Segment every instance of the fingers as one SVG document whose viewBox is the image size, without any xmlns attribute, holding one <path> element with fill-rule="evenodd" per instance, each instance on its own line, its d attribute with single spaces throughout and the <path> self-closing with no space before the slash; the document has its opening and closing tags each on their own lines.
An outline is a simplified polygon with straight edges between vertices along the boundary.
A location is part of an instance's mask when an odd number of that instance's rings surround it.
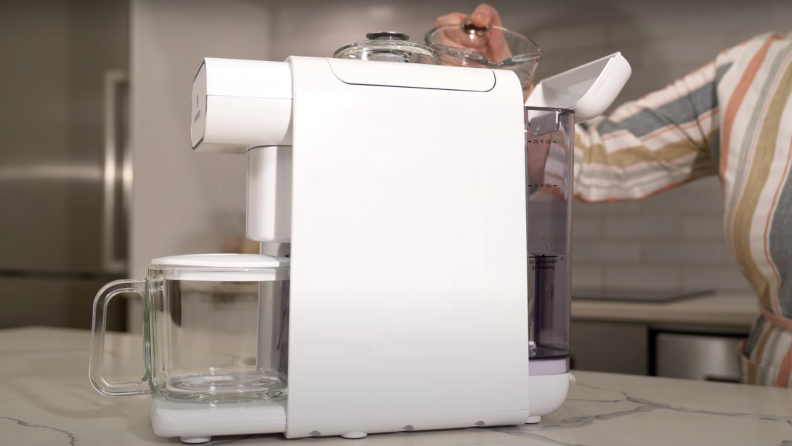
<svg viewBox="0 0 792 446">
<path fill-rule="evenodd" d="M 456 46 L 464 46 L 465 44 L 462 40 L 462 36 L 458 28 L 444 31 L 439 35 L 439 42 L 441 45 Z M 461 13 L 455 12 L 437 18 L 435 25 L 437 27 L 449 25 L 458 25 L 462 23 L 467 16 L 467 15 Z"/>
<path fill-rule="evenodd" d="M 476 8 L 470 16 L 469 15 L 456 12 L 445 15 L 437 18 L 435 24 L 436 27 L 447 25 L 459 24 L 463 22 L 465 18 L 470 17 L 474 25 L 478 27 L 484 27 L 492 25 L 498 26 L 502 26 L 502 21 L 496 9 L 488 4 L 483 3 Z"/>
<path fill-rule="evenodd" d="M 435 23 L 435 27 L 438 27 L 446 25 L 450 25 L 459 24 L 463 22 L 467 15 L 458 12 L 454 12 L 437 18 Z"/>
<path fill-rule="evenodd" d="M 484 27 L 492 25 L 497 26 L 503 26 L 498 12 L 491 6 L 487 4 L 480 4 L 474 11 L 471 17 L 474 26 L 479 27 Z"/>
<path fill-rule="evenodd" d="M 512 56 L 504 40 L 502 35 L 495 35 L 473 39 L 471 35 L 462 33 L 459 29 L 451 29 L 443 32 L 439 37 L 439 43 L 443 45 L 463 47 L 481 52 L 486 57 L 492 61 L 499 62 Z M 436 18 L 435 27 L 461 24 L 466 18 L 470 17 L 473 25 L 477 27 L 502 26 L 501 19 L 496 9 L 487 4 L 481 4 L 469 15 L 456 12 Z"/>
</svg>

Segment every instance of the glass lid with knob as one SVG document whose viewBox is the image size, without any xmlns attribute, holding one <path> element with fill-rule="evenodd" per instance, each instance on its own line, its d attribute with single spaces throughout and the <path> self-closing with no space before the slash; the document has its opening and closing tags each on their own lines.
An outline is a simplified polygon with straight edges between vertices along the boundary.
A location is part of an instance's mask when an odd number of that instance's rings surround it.
<svg viewBox="0 0 792 446">
<path fill-rule="evenodd" d="M 437 50 L 425 45 L 409 41 L 409 36 L 403 33 L 389 31 L 370 32 L 366 36 L 369 40 L 360 41 L 343 46 L 334 53 L 334 58 L 358 60 L 380 61 L 402 63 L 414 63 L 440 65 L 440 55 Z"/>
<path fill-rule="evenodd" d="M 522 85 L 525 100 L 532 87 L 534 74 L 542 53 L 540 47 L 529 39 L 517 33 L 499 26 L 476 27 L 469 17 L 459 24 L 444 25 L 433 29 L 426 34 L 425 38 L 426 44 L 439 53 L 441 58 L 441 64 L 457 66 L 510 70 L 516 73 Z"/>
</svg>

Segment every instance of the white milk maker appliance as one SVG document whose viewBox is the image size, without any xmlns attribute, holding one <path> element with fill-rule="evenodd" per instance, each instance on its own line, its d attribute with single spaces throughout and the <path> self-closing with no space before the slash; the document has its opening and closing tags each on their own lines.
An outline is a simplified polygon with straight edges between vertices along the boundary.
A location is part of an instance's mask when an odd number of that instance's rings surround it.
<svg viewBox="0 0 792 446">
<path fill-rule="evenodd" d="M 529 314 L 529 287 L 538 287 L 529 257 L 532 192 L 526 170 L 526 114 L 520 81 L 512 71 L 442 66 L 437 51 L 397 33 L 374 33 L 365 41 L 342 47 L 333 58 L 293 57 L 281 62 L 205 58 L 193 82 L 190 138 L 195 152 L 239 154 L 247 157 L 247 238 L 261 242 L 261 255 L 189 255 L 153 259 L 147 279 L 112 282 L 98 293 L 95 303 L 90 376 L 94 388 L 107 395 L 151 394 L 151 416 L 155 434 L 192 443 L 208 442 L 213 435 L 282 433 L 288 438 L 337 435 L 359 439 L 370 433 L 507 425 L 533 422 L 562 405 L 569 384 L 567 359 L 557 362 L 553 373 L 532 374 L 536 352 L 551 351 L 557 338 L 568 339 L 568 324 L 532 324 Z M 102 376 L 104 313 L 108 300 L 120 292 L 137 292 L 144 300 L 145 377 L 137 383 L 112 383 Z M 546 174 L 553 175 L 554 150 L 571 151 L 571 115 L 555 112 L 528 119 L 568 136 L 559 147 L 548 145 Z M 545 343 L 547 330 L 567 330 Z M 570 178 L 560 196 L 571 200 Z M 560 171 L 569 172 L 572 157 L 565 157 Z M 551 100 L 541 106 L 558 107 Z"/>
</svg>

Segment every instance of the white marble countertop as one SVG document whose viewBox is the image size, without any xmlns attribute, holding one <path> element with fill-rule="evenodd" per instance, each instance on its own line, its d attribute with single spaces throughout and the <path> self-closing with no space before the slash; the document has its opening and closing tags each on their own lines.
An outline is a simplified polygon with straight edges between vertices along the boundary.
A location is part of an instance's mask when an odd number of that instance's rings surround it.
<svg viewBox="0 0 792 446">
<path fill-rule="evenodd" d="M 281 435 L 261 435 L 215 438 L 209 445 L 252 445 L 277 443 L 370 446 L 550 445 L 618 446 L 623 445 L 692 445 L 761 445 L 792 446 L 792 390 L 785 389 L 583 372 L 575 372 L 578 381 L 562 408 L 543 419 L 540 424 L 515 427 L 461 429 L 457 430 L 371 435 L 363 440 L 346 440 L 339 438 L 314 438 L 287 440 Z M 140 445 L 178 443 L 176 439 L 156 437 L 151 429 L 147 396 L 105 397 L 92 390 L 87 378 L 89 335 L 88 331 L 36 328 L 0 330 L 0 444 L 18 446 L 41 445 Z M 142 349 L 139 336 L 115 334 L 109 337 L 106 347 L 108 374 L 118 379 L 137 378 L 142 369 Z"/>
<path fill-rule="evenodd" d="M 734 292 L 718 291 L 713 294 L 704 296 L 685 298 L 664 303 L 607 301 L 585 300 L 572 300 L 572 320 L 581 320 L 658 324 L 691 325 L 705 327 L 716 327 L 749 329 L 759 315 L 758 302 L 755 295 L 745 292 Z"/>
</svg>

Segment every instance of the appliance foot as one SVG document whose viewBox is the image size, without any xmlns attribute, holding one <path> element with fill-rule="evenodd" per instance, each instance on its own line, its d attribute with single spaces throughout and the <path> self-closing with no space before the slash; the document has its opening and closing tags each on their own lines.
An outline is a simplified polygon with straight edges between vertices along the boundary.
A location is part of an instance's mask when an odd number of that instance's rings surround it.
<svg viewBox="0 0 792 446">
<path fill-rule="evenodd" d="M 344 434 L 342 434 L 341 437 L 347 439 L 359 439 L 367 437 L 367 433 L 359 431 L 354 431 Z"/>
<path fill-rule="evenodd" d="M 526 422 L 526 424 L 535 424 L 540 422 L 541 420 L 541 416 L 530 416 Z"/>
<path fill-rule="evenodd" d="M 193 444 L 205 443 L 210 441 L 212 437 L 210 436 L 181 436 L 179 438 L 182 443 Z"/>
</svg>

